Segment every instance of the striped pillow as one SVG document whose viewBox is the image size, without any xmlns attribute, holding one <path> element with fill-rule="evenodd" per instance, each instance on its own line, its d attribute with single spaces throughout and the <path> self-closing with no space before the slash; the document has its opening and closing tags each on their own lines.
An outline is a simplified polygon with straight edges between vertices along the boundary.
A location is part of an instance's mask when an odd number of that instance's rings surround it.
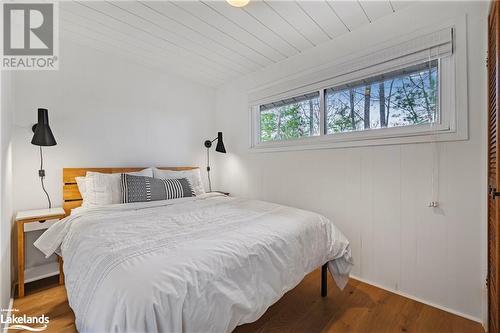
<svg viewBox="0 0 500 333">
<path fill-rule="evenodd" d="M 194 192 L 190 183 L 186 178 L 172 179 L 158 179 L 150 177 L 139 176 L 135 176 L 127 174 L 121 174 L 122 203 L 141 202 L 172 199 L 195 196 Z"/>
</svg>

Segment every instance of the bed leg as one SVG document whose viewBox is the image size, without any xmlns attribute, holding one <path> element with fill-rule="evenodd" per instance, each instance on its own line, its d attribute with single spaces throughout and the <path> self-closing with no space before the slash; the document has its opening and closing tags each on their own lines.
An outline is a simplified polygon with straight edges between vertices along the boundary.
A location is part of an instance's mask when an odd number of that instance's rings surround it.
<svg viewBox="0 0 500 333">
<path fill-rule="evenodd" d="M 325 264 L 321 266 L 321 297 L 326 297 L 327 295 L 327 263 L 325 263 Z"/>
</svg>

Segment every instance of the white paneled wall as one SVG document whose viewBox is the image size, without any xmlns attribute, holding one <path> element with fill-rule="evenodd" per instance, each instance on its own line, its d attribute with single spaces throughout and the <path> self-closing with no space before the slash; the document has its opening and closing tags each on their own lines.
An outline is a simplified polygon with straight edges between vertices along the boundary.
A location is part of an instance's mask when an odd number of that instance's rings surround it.
<svg viewBox="0 0 500 333">
<path fill-rule="evenodd" d="M 217 129 L 224 131 L 227 154 L 217 154 L 214 169 L 216 187 L 239 196 L 263 199 L 316 211 L 332 219 L 351 241 L 355 263 L 353 275 L 369 282 L 483 322 L 485 314 L 486 232 L 485 204 L 486 200 L 485 120 L 486 110 L 486 23 L 488 4 L 480 2 L 427 2 L 413 5 L 351 33 L 333 40 L 310 51 L 219 88 L 217 92 Z M 438 24 L 467 14 L 468 40 L 469 141 L 439 143 L 439 208 L 426 207 L 432 198 L 432 173 L 435 144 L 412 144 L 370 147 L 265 153 L 249 151 L 249 118 L 248 91 L 313 67 L 377 43 Z"/>
<path fill-rule="evenodd" d="M 3 310 L 8 308 L 11 295 L 11 270 L 12 266 L 11 253 L 11 233 L 13 221 L 12 216 L 12 195 L 13 191 L 12 184 L 12 115 L 13 115 L 11 95 L 12 91 L 10 79 L 11 73 L 3 71 L 0 75 L 1 94 L 0 109 L 0 306 Z M 0 325 L 1 330 L 3 325 Z"/>
<path fill-rule="evenodd" d="M 5 270 L 8 276 L 7 282 L 5 279 L 3 272 L 0 276 L 0 307 L 4 308 L 7 306 L 10 299 L 10 267 L 11 269 L 10 260 L 10 237 L 5 237 L 10 233 L 7 232 L 7 226 L 11 226 L 9 222 L 5 221 L 3 214 L 0 214 L 0 269 L 2 272 Z M 6 128 L 9 133 L 11 126 L 7 125 L 4 119 L 4 115 L 10 114 L 6 112 L 7 104 L 4 96 L 4 92 L 8 92 L 8 81 L 4 73 L 0 72 L 0 133 L 0 207 L 0 211 L 3 211 L 2 201 L 5 195 L 3 191 L 3 184 L 5 180 L 3 173 L 3 162 L 7 157 L 7 144 L 4 144 L 2 137 L 4 134 Z"/>
</svg>

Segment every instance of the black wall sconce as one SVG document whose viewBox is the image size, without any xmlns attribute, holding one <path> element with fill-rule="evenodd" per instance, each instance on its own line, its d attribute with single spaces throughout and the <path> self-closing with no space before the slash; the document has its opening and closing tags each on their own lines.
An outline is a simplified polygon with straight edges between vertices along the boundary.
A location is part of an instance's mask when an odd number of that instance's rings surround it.
<svg viewBox="0 0 500 333">
<path fill-rule="evenodd" d="M 207 172 L 209 187 L 209 192 L 213 191 L 212 190 L 211 185 L 210 170 L 210 156 L 209 152 L 212 145 L 214 141 L 217 141 L 217 144 L 215 150 L 218 152 L 222 153 L 226 153 L 226 150 L 223 141 L 223 136 L 222 132 L 218 132 L 218 134 L 216 138 L 212 140 L 205 140 L 204 145 L 207 149 L 207 169 L 206 167 Z"/>
<path fill-rule="evenodd" d="M 44 183 L 45 171 L 43 168 L 43 159 L 42 146 L 55 146 L 57 143 L 51 130 L 49 125 L 48 114 L 48 110 L 43 108 L 38 108 L 38 123 L 33 125 L 32 129 L 34 133 L 31 143 L 35 145 L 39 146 L 40 152 L 40 168 L 38 172 L 40 178 L 42 189 L 45 193 L 47 197 L 49 209 L 51 208 L 51 201 L 48 193 L 45 188 Z"/>
</svg>

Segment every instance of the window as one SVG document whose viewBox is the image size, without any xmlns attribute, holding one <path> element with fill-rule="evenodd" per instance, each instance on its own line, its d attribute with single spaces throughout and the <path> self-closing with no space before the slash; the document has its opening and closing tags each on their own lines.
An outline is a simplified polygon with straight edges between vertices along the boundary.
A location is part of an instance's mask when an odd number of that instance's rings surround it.
<svg viewBox="0 0 500 333">
<path fill-rule="evenodd" d="M 320 113 L 319 92 L 309 94 L 260 106 L 260 140 L 263 142 L 277 140 L 285 140 L 310 136 L 316 136 L 320 134 Z"/>
<path fill-rule="evenodd" d="M 435 123 L 438 115 L 438 62 L 435 60 L 406 68 L 401 70 L 334 88 L 326 89 L 325 98 L 327 134 L 374 129 Z"/>
<path fill-rule="evenodd" d="M 343 133 L 388 128 L 435 124 L 439 119 L 439 80 L 438 59 L 421 63 L 379 75 L 306 94 L 270 103 L 259 105 L 259 142 L 283 141 L 318 136 L 322 133 L 322 119 L 324 119 L 324 135 L 332 135 Z M 320 113 L 324 110 L 324 118 Z"/>
<path fill-rule="evenodd" d="M 251 105 L 251 148 L 276 149 L 299 149 L 359 146 L 422 142 L 463 140 L 468 138 L 467 111 L 467 62 L 465 47 L 454 49 L 455 41 L 461 45 L 466 43 L 466 23 L 458 20 L 453 27 L 443 28 L 391 46 L 355 54 L 350 54 L 327 67 L 319 66 L 317 70 L 309 70 L 300 75 L 292 75 L 287 79 L 248 91 Z"/>
</svg>

